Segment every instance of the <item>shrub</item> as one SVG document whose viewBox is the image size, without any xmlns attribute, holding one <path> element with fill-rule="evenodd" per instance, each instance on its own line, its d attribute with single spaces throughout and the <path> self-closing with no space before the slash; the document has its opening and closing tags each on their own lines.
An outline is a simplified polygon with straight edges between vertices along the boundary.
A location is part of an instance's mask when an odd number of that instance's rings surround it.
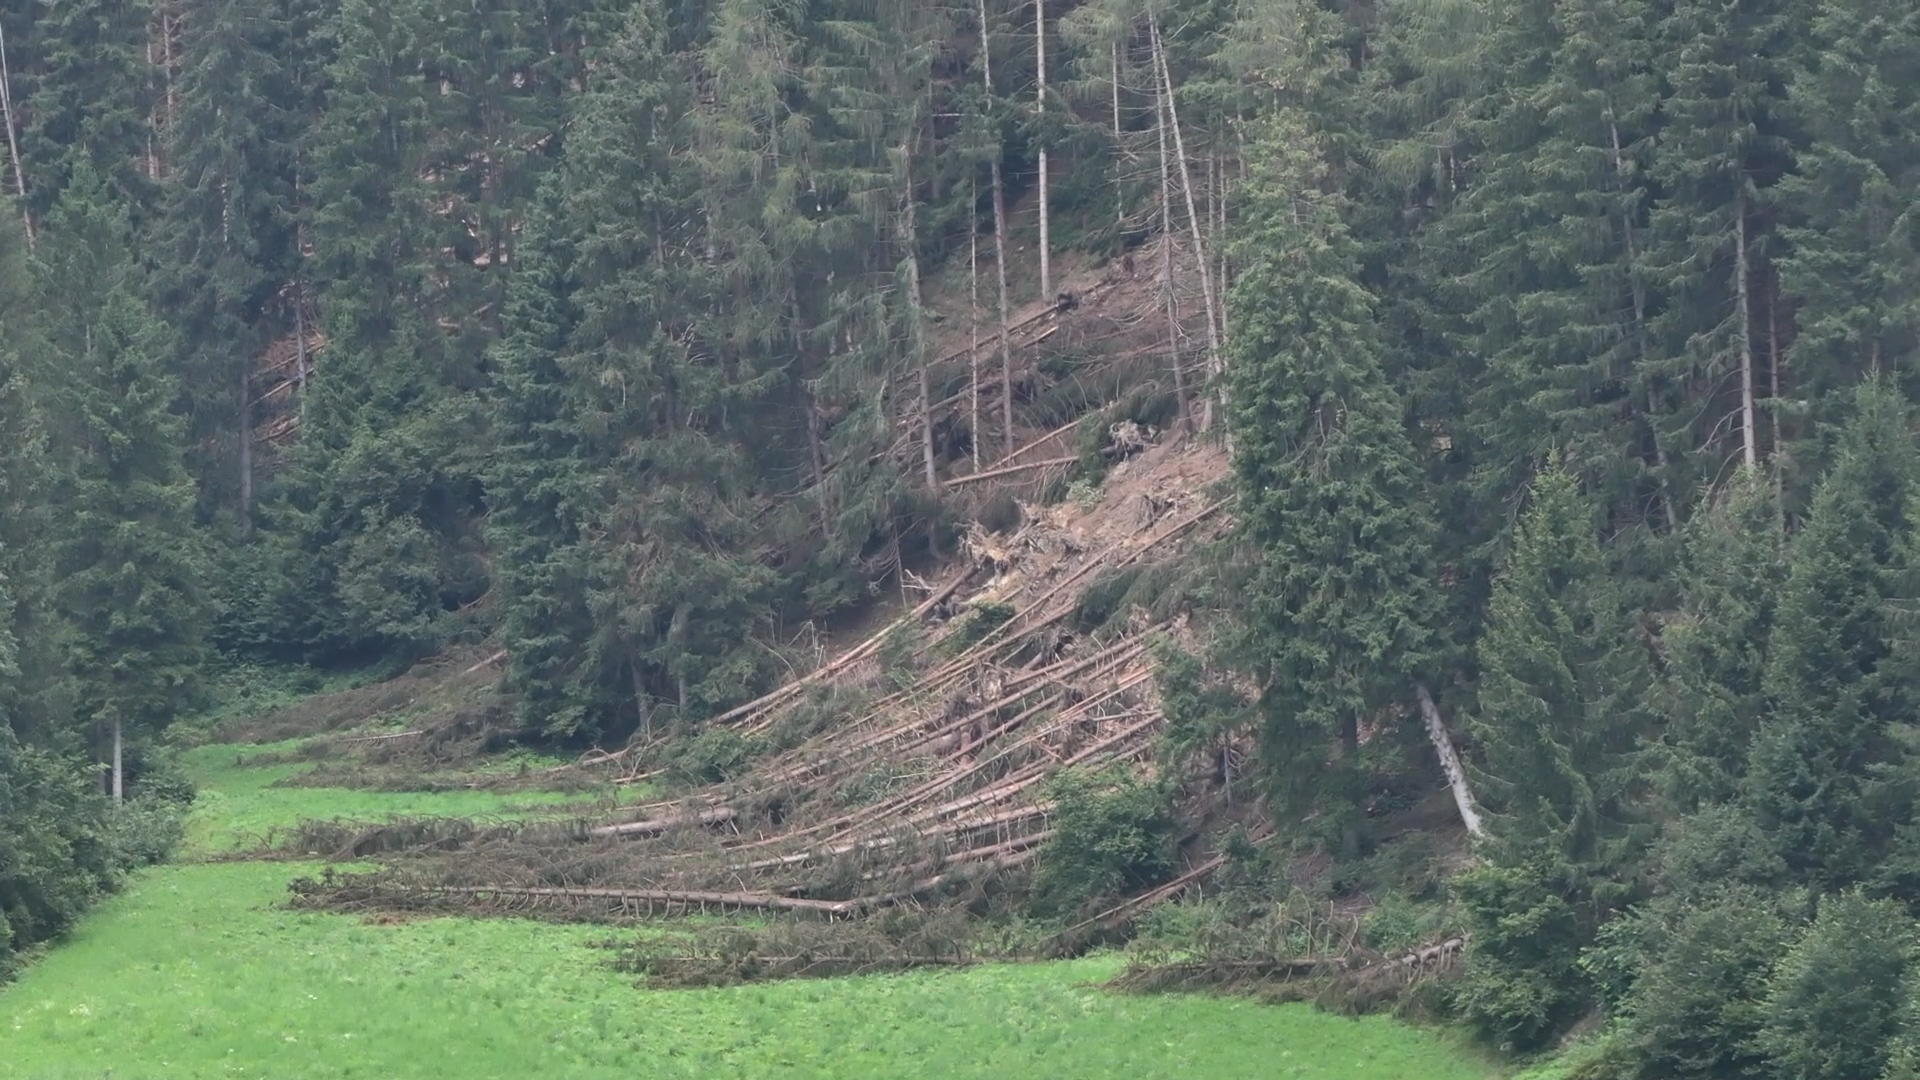
<svg viewBox="0 0 1920 1080">
<path fill-rule="evenodd" d="M 668 749 L 666 764 L 669 774 L 682 783 L 697 785 L 723 782 L 740 773 L 754 756 L 757 748 L 752 741 L 736 732 L 722 728 L 710 728 L 677 740 Z"/>
<path fill-rule="evenodd" d="M 1040 915 L 1072 915 L 1113 897 L 1137 893 L 1167 880 L 1173 872 L 1175 827 L 1169 793 L 1156 784 L 1143 783 L 1122 768 L 1089 774 L 1071 769 L 1060 774 L 1049 785 L 1054 804 L 1052 834 L 1042 850 L 1033 885 L 1032 908 Z"/>
</svg>

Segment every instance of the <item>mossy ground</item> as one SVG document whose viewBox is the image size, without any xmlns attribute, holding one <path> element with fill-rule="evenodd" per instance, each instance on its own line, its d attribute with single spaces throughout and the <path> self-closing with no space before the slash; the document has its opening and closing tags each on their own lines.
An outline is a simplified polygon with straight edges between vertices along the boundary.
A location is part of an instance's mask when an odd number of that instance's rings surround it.
<svg viewBox="0 0 1920 1080">
<path fill-rule="evenodd" d="M 1483 1080 L 1489 1071 L 1437 1035 L 1380 1018 L 1344 1019 L 1299 1006 L 1271 1007 L 1232 998 L 1115 995 L 1095 987 L 1119 967 L 1112 958 L 694 991 L 639 990 L 596 945 L 627 931 L 506 920 L 426 919 L 383 924 L 286 908 L 286 881 L 311 865 L 257 862 L 183 863 L 146 872 L 89 916 L 75 934 L 0 992 L 0 1078 L 28 1080 L 193 1080 L 240 1077 L 274 1080 L 599 1080 L 603 1078 L 907 1078 L 1186 1080 Z M 396 793 L 271 785 L 306 765 L 246 766 L 243 759 L 270 747 L 202 746 L 184 756 L 203 793 L 189 821 L 187 859 L 238 849 L 307 818 L 528 814 L 582 798 L 578 793 Z"/>
</svg>

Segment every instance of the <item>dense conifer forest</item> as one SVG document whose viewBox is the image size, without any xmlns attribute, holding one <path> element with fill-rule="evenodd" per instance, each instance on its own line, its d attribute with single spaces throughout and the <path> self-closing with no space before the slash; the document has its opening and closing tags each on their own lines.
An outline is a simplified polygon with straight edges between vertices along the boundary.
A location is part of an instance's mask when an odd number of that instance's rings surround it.
<svg viewBox="0 0 1920 1080">
<path fill-rule="evenodd" d="M 779 746 L 728 724 L 822 663 L 821 637 L 856 642 L 904 610 L 952 615 L 937 583 L 1050 505 L 1088 504 L 1141 446 L 1218 457 L 1219 526 L 1167 564 L 1100 578 L 1064 622 L 1088 639 L 1136 606 L 1152 634 L 1156 727 L 1135 771 L 1053 779 L 1049 845 L 1031 870 L 1031 911 L 1071 921 L 1184 878 L 1171 846 L 1201 836 L 1244 894 L 1209 945 L 1231 957 L 1285 906 L 1273 890 L 1308 865 L 1416 922 L 1396 942 L 1460 947 L 1443 976 L 1402 996 L 1517 1055 L 1587 1032 L 1586 1077 L 1920 1077 L 1920 445 L 1920 7 L 1886 0 L 529 0 L 0 0 L 0 972 L 168 847 L 187 787 L 167 764 L 166 728 L 214 700 L 223 671 L 300 666 L 395 675 L 454 652 L 498 666 L 488 737 L 567 753 L 624 754 L 688 785 L 737 781 Z M 1410 829 L 1446 849 L 1426 886 L 1378 870 Z M 1028 628 L 986 602 L 951 620 L 956 651 Z M 1439 792 L 1449 812 L 1396 826 L 1395 812 Z M 935 676 L 951 653 L 898 647 Z"/>
</svg>

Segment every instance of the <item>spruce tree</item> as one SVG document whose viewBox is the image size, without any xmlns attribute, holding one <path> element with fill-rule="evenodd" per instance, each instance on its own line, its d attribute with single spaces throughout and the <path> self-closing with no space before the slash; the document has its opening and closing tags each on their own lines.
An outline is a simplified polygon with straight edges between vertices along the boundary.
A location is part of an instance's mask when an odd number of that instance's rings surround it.
<svg viewBox="0 0 1920 1080">
<path fill-rule="evenodd" d="M 1613 574 L 1597 541 L 1592 509 L 1569 474 L 1556 468 L 1537 477 L 1529 493 L 1530 505 L 1513 538 L 1511 558 L 1493 590 L 1486 631 L 1479 644 L 1479 708 L 1472 720 L 1496 861 L 1558 860 L 1587 875 L 1617 863 L 1621 824 L 1630 819 L 1630 756 L 1642 727 L 1636 714 L 1646 675 L 1631 613 L 1610 578 Z"/>
<path fill-rule="evenodd" d="M 1791 214 L 1783 233 L 1791 245 L 1781 263 L 1781 284 L 1797 308 L 1785 376 L 1797 399 L 1810 403 L 1836 396 L 1844 403 L 1847 387 L 1865 372 L 1900 370 L 1920 346 L 1920 210 L 1911 179 L 1920 167 L 1920 12 L 1907 4 L 1868 0 L 1825 0 L 1815 5 L 1810 48 L 1799 61 L 1789 96 L 1808 143 L 1796 155 L 1796 170 L 1779 184 L 1783 207 Z"/>
<path fill-rule="evenodd" d="M 1838 1077 L 1879 1078 L 1888 1065 L 1891 1047 L 1899 1027 L 1915 952 L 1914 926 L 1907 912 L 1896 903 L 1849 892 L 1822 899 L 1817 917 L 1803 939 L 1783 958 L 1771 983 L 1755 1044 L 1772 1059 L 1772 1075 L 1782 1080 L 1826 1080 Z"/>
<path fill-rule="evenodd" d="M 703 352 L 726 344 L 705 339 L 702 313 L 715 305 L 712 271 L 696 257 L 699 179 L 685 161 L 686 84 L 673 80 L 662 9 L 652 4 L 636 7 L 583 95 L 567 150 L 522 248 L 525 261 L 511 293 L 513 332 L 501 345 L 493 424 L 500 451 L 490 475 L 490 536 L 498 553 L 503 629 L 512 661 L 509 676 L 527 720 L 560 735 L 649 730 L 662 704 L 696 719 L 757 685 L 764 656 L 751 642 L 766 617 L 773 576 L 759 561 L 749 528 L 752 438 L 729 430 L 727 414 L 765 409 L 766 386 L 735 381 L 746 372 L 701 361 Z"/>
<path fill-rule="evenodd" d="M 1791 544 L 1788 576 L 1779 600 L 1763 681 L 1770 712 L 1750 749 L 1745 798 L 1791 868 L 1810 882 L 1831 888 L 1862 880 L 1883 857 L 1895 833 L 1912 815 L 1912 798 L 1893 774 L 1909 758 L 1895 729 L 1915 716 L 1914 670 L 1901 647 L 1891 600 L 1913 595 L 1909 550 L 1913 541 L 1915 485 L 1920 473 L 1905 401 L 1894 388 L 1878 381 L 1863 384 L 1855 396 L 1856 416 L 1841 433 L 1833 465 L 1815 490 L 1809 521 Z"/>
<path fill-rule="evenodd" d="M 1276 130 L 1253 148 L 1233 255 L 1239 274 L 1230 297 L 1229 411 L 1243 536 L 1258 552 L 1259 568 L 1243 599 L 1244 639 L 1238 649 L 1260 683 L 1263 749 L 1280 808 L 1293 815 L 1321 809 L 1337 824 L 1340 848 L 1357 855 L 1363 836 L 1361 727 L 1373 723 L 1434 655 L 1437 594 L 1430 564 L 1431 523 L 1398 400 L 1382 370 L 1371 299 L 1355 280 L 1355 252 L 1333 199 L 1318 191 L 1285 132 Z"/>
<path fill-rule="evenodd" d="M 1785 547 L 1773 484 L 1757 470 L 1743 469 L 1720 495 L 1696 512 L 1685 528 L 1685 551 L 1679 565 L 1680 609 L 1666 621 L 1659 639 L 1666 663 L 1659 690 L 1667 720 L 1665 743 L 1668 756 L 1661 782 L 1667 804 L 1682 813 L 1738 797 L 1749 748 L 1767 712 L 1763 675 L 1778 599 L 1785 577 Z"/>
<path fill-rule="evenodd" d="M 193 487 L 182 462 L 183 424 L 173 409 L 179 389 L 162 364 L 169 351 L 166 331 L 143 301 L 128 248 L 127 217 L 83 164 L 49 217 L 38 260 L 40 294 L 56 359 L 56 448 L 65 465 L 60 494 L 64 513 L 56 538 L 60 605 L 74 625 L 67 662 L 79 689 L 79 714 L 113 738 L 116 756 L 122 732 L 151 733 L 164 726 L 192 699 L 204 656 L 201 644 L 205 618 L 201 542 L 192 523 Z"/>
</svg>

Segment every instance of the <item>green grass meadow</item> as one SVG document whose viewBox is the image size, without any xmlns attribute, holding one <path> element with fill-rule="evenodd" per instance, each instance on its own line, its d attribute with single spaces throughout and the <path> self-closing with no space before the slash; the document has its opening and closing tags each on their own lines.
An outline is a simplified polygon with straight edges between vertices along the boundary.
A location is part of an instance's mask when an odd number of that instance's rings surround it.
<svg viewBox="0 0 1920 1080">
<path fill-rule="evenodd" d="M 304 820 L 350 819 L 375 821 L 392 817 L 454 816 L 511 818 L 576 805 L 584 809 L 610 806 L 610 797 L 596 798 L 579 794 L 531 791 L 506 793 L 484 790 L 397 792 L 295 786 L 275 787 L 276 782 L 311 768 L 307 763 L 296 762 L 254 766 L 240 764 L 247 758 L 264 753 L 290 750 L 296 742 L 259 746 L 219 744 L 198 747 L 182 755 L 181 763 L 200 791 L 187 825 L 183 858 L 225 853 L 257 846 L 275 830 L 285 830 Z M 639 792 L 623 793 L 629 800 Z"/>
<path fill-rule="evenodd" d="M 1436 1034 L 1380 1018 L 1342 1019 L 1300 1005 L 1275 1007 L 1232 998 L 1117 995 L 1096 987 L 1119 967 L 1115 958 L 688 991 L 645 991 L 609 966 L 603 942 L 623 931 L 520 921 L 441 918 L 385 923 L 287 909 L 285 882 L 315 866 L 264 862 L 181 863 L 146 872 L 91 914 L 74 934 L 0 992 L 0 1078 L 26 1080 L 348 1080 L 723 1080 L 737 1078 L 1060 1080 L 1486 1080 L 1488 1069 Z M 241 767 L 236 760 L 260 747 L 200 747 L 185 758 L 204 793 L 189 822 L 189 858 L 230 849 L 305 818 L 528 813 L 579 795 L 372 792 L 270 785 L 304 766 Z"/>
</svg>

